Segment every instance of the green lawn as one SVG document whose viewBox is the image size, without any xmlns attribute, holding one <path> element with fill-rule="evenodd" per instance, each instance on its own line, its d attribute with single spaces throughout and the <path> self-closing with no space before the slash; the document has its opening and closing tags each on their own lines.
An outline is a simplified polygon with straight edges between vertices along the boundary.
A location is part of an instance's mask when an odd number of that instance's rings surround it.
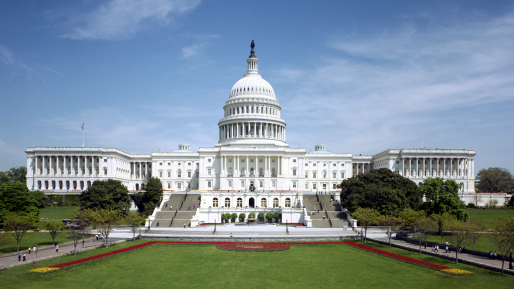
<svg viewBox="0 0 514 289">
<path fill-rule="evenodd" d="M 20 246 L 20 250 L 26 250 L 29 246 L 32 247 L 36 246 L 37 247 L 52 245 L 52 239 L 51 235 L 47 232 L 45 233 L 41 232 L 37 233 L 33 232 L 28 232 L 22 239 Z M 0 254 L 3 254 L 17 251 L 17 245 L 15 240 L 13 236 L 13 242 L 3 246 L 0 246 Z M 57 236 L 55 242 L 60 243 L 72 241 L 68 236 L 68 235 L 65 231 Z"/>
<path fill-rule="evenodd" d="M 78 210 L 78 207 L 47 207 L 49 208 L 44 208 L 40 210 L 39 218 L 40 217 L 39 229 L 42 229 L 42 223 L 45 221 L 61 221 L 64 219 L 71 219 L 72 215 L 75 210 Z"/>
<path fill-rule="evenodd" d="M 486 252 L 492 251 L 493 252 L 498 250 L 494 245 L 489 238 L 487 234 L 482 234 L 476 243 L 476 247 L 475 247 L 477 251 Z M 438 244 L 441 240 L 441 236 L 439 235 L 432 235 L 427 237 L 427 241 L 434 242 L 438 242 Z M 473 243 L 468 243 L 463 246 L 464 247 L 469 249 L 473 249 Z M 448 236 L 444 236 L 443 239 L 443 243 L 447 242 L 451 242 L 450 238 Z"/>
<path fill-rule="evenodd" d="M 277 252 L 234 252 L 217 250 L 214 245 L 155 245 L 141 249 L 66 269 L 47 275 L 30 274 L 26 271 L 38 266 L 29 265 L 0 272 L 0 281 L 3 288 L 155 288 L 163 287 L 184 288 L 367 288 L 494 288 L 511 288 L 514 279 L 511 275 L 503 277 L 497 273 L 465 265 L 456 265 L 450 261 L 424 255 L 420 257 L 414 253 L 398 249 L 391 249 L 397 253 L 439 264 L 474 272 L 474 276 L 454 277 L 432 270 L 408 264 L 344 245 L 328 246 L 292 246 L 290 250 Z M 133 245 L 145 241 L 135 241 L 82 253 L 76 256 L 67 256 L 41 263 L 41 267 L 57 264 Z M 387 247 L 369 242 L 368 244 L 389 250 Z"/>
<path fill-rule="evenodd" d="M 500 217 L 514 218 L 514 209 L 466 209 L 466 211 L 469 215 L 469 220 L 474 220 L 483 221 L 486 225 L 490 225 L 494 220 Z"/>
</svg>

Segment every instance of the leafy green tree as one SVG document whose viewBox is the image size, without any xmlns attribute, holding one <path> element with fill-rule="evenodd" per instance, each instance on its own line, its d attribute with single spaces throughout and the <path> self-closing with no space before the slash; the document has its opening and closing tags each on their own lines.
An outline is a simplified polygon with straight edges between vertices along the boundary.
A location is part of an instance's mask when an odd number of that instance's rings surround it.
<svg viewBox="0 0 514 289">
<path fill-rule="evenodd" d="M 264 212 L 263 214 L 262 212 L 258 214 L 258 216 L 259 220 L 263 220 L 264 218 Z"/>
<path fill-rule="evenodd" d="M 4 183 L 5 183 L 9 181 L 9 179 L 8 175 L 4 172 L 0 171 L 0 186 Z"/>
<path fill-rule="evenodd" d="M 27 232 L 29 230 L 33 229 L 37 227 L 37 225 L 32 216 L 18 215 L 13 213 L 9 213 L 5 216 L 4 223 L 4 231 L 12 233 L 17 243 L 17 252 L 19 252 L 19 246 L 23 237 Z"/>
<path fill-rule="evenodd" d="M 33 191 L 30 191 L 30 193 L 37 202 L 37 207 L 40 209 L 45 208 L 49 203 L 49 199 L 44 193 L 44 192 L 37 190 Z"/>
<path fill-rule="evenodd" d="M 8 244 L 12 242 L 12 241 L 11 237 L 10 237 L 8 232 L 2 231 L 0 231 L 0 247 L 1 247 Z"/>
<path fill-rule="evenodd" d="M 60 221 L 50 221 L 46 222 L 42 222 L 44 223 L 42 224 L 44 229 L 48 230 L 53 240 L 54 246 L 55 244 L 55 238 L 61 233 L 66 230 L 66 226 Z"/>
<path fill-rule="evenodd" d="M 514 189 L 514 178 L 510 171 L 504 168 L 494 167 L 486 169 L 482 169 L 478 172 L 477 177 L 480 180 L 477 186 L 477 190 L 481 192 L 512 192 Z"/>
<path fill-rule="evenodd" d="M 237 217 L 237 213 L 232 213 L 231 215 L 231 219 L 235 221 L 236 220 L 238 216 Z"/>
<path fill-rule="evenodd" d="M 142 201 L 143 211 L 142 213 L 147 216 L 152 214 L 156 206 L 160 205 L 162 200 L 163 192 L 163 188 L 162 183 L 159 178 L 155 177 L 151 177 L 145 186 L 145 192 Z"/>
<path fill-rule="evenodd" d="M 452 244 L 458 248 L 462 248 L 466 243 L 470 242 L 470 237 L 469 233 L 470 229 L 469 224 L 461 222 L 455 219 L 453 219 L 445 224 L 445 229 L 451 233 L 449 237 Z M 458 257 L 459 249 L 455 250 L 456 256 L 456 264 L 458 264 Z"/>
<path fill-rule="evenodd" d="M 415 183 L 408 179 L 395 173 L 388 169 L 383 168 L 372 170 L 366 174 L 361 174 L 345 180 L 340 184 L 342 205 L 351 212 L 355 212 L 359 208 L 371 208 L 376 209 L 381 215 L 391 215 L 398 216 L 400 212 L 407 208 L 417 209 L 422 202 L 422 198 L 418 191 Z"/>
<path fill-rule="evenodd" d="M 228 218 L 224 212 L 222 215 L 221 213 L 221 217 L 222 221 L 226 221 L 225 222 L 229 219 Z"/>
<path fill-rule="evenodd" d="M 93 182 L 92 186 L 80 194 L 81 209 L 104 210 L 117 210 L 125 212 L 129 210 L 131 206 L 131 202 L 128 193 L 128 189 L 118 180 L 109 179 L 102 181 L 98 180 Z"/>
<path fill-rule="evenodd" d="M 366 244 L 367 229 L 371 226 L 377 223 L 378 223 L 380 214 L 377 210 L 369 208 L 359 208 L 352 214 L 355 219 L 357 219 L 360 224 L 364 229 L 365 233 L 364 237 L 364 241 Z"/>
<path fill-rule="evenodd" d="M 396 217 L 392 215 L 384 216 L 380 215 L 378 219 L 378 223 L 382 226 L 382 230 L 385 232 L 388 237 L 389 241 L 389 245 L 391 248 L 391 241 L 393 233 L 397 232 L 404 223 L 404 219 L 400 217 Z"/>
<path fill-rule="evenodd" d="M 496 247 L 500 253 L 502 257 L 502 276 L 504 273 L 504 264 L 506 255 L 514 249 L 514 218 L 508 218 L 500 217 L 493 222 L 492 229 L 489 235 L 492 242 Z"/>
<path fill-rule="evenodd" d="M 438 231 L 441 236 L 441 243 L 443 243 L 444 233 L 443 229 L 445 225 L 446 224 L 455 220 L 456 218 L 455 216 L 445 212 L 446 213 L 438 214 L 434 214 L 430 215 L 430 218 L 434 220 L 437 223 L 438 227 Z"/>
<path fill-rule="evenodd" d="M 93 212 L 92 215 L 92 222 L 95 227 L 99 228 L 102 234 L 106 238 L 105 242 L 105 246 L 108 247 L 108 239 L 109 235 L 113 230 L 115 225 L 119 225 L 122 223 L 123 217 L 119 210 L 100 209 Z"/>
<path fill-rule="evenodd" d="M 80 238 L 81 232 L 82 231 L 78 228 L 72 226 L 67 229 L 68 233 L 68 236 L 71 237 L 74 247 L 74 255 L 76 255 L 76 248 L 78 244 Z"/>
<path fill-rule="evenodd" d="M 246 214 L 244 213 L 240 213 L 239 216 L 240 220 L 243 221 L 244 221 L 245 217 L 246 219 Z"/>
<path fill-rule="evenodd" d="M 273 213 L 272 217 L 276 219 L 278 223 L 279 222 L 281 221 L 279 221 L 280 217 L 278 212 L 274 212 L 276 213 Z"/>
<path fill-rule="evenodd" d="M 22 167 L 14 167 L 10 169 L 10 170 L 6 172 L 10 181 L 15 182 L 21 182 L 25 184 L 26 184 L 26 182 L 27 168 L 24 166 L 20 166 Z"/>
<path fill-rule="evenodd" d="M 125 218 L 125 220 L 130 226 L 133 233 L 133 240 L 135 240 L 135 234 L 137 229 L 141 226 L 145 224 L 146 218 L 139 213 L 134 211 L 130 211 Z"/>
<path fill-rule="evenodd" d="M 473 244 L 473 250 L 475 250 L 476 241 L 480 238 L 482 234 L 486 229 L 486 227 L 484 223 L 480 220 L 470 220 L 469 222 L 468 220 L 469 226 L 469 237 L 471 241 Z"/>
<path fill-rule="evenodd" d="M 413 226 L 417 231 L 415 235 L 414 235 L 417 240 L 418 238 L 419 244 L 419 255 L 421 255 L 421 249 L 422 243 L 426 241 L 426 239 L 431 232 L 436 226 L 435 222 L 430 218 L 426 217 L 421 217 L 414 222 Z"/>
<path fill-rule="evenodd" d="M 266 220 L 267 218 L 268 222 L 271 222 L 273 217 L 271 213 L 269 211 L 266 215 Z"/>
<path fill-rule="evenodd" d="M 27 216 L 31 216 L 34 222 L 38 223 L 39 210 L 37 202 L 31 194 L 28 189 L 25 183 L 23 183 L 16 181 L 4 183 L 0 187 L 0 222 L 3 222 L 4 218 L 9 212 L 19 215 Z"/>
<path fill-rule="evenodd" d="M 249 218 L 255 218 L 255 213 L 251 212 L 249 215 Z"/>
<path fill-rule="evenodd" d="M 466 207 L 464 202 L 458 196 L 459 185 L 453 180 L 444 180 L 441 178 L 429 178 L 424 180 L 424 181 L 418 188 L 420 195 L 425 194 L 426 200 L 421 207 L 422 209 L 426 211 L 428 215 L 447 213 L 456 217 L 460 221 L 466 221 L 469 216 L 465 209 Z"/>
<path fill-rule="evenodd" d="M 404 210 L 400 213 L 400 216 L 404 219 L 405 223 L 406 226 L 413 227 L 415 222 L 419 219 L 426 217 L 426 212 L 422 210 L 414 210 L 409 208 Z"/>
</svg>

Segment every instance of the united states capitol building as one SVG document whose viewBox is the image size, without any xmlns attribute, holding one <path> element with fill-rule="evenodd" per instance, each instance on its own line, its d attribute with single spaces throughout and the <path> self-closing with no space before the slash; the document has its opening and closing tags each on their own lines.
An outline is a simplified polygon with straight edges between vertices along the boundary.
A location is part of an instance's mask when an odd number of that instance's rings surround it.
<svg viewBox="0 0 514 289">
<path fill-rule="evenodd" d="M 281 118 L 281 107 L 272 86 L 258 73 L 258 62 L 252 42 L 252 50 L 247 62 L 247 72 L 230 90 L 228 99 L 223 107 L 223 116 L 218 123 L 219 142 L 212 147 L 202 147 L 193 152 L 188 144 L 181 144 L 176 151 L 142 154 L 131 154 L 115 148 L 87 147 L 27 147 L 27 186 L 32 190 L 41 190 L 53 194 L 78 193 L 89 187 L 96 180 L 116 179 L 121 181 L 131 191 L 141 191 L 151 176 L 156 176 L 162 181 L 165 192 L 196 191 L 202 195 L 202 205 L 213 207 L 274 207 L 291 208 L 302 202 L 304 193 L 317 191 L 336 192 L 338 186 L 344 179 L 380 168 L 387 168 L 418 183 L 429 177 L 438 177 L 455 180 L 461 187 L 461 193 L 474 193 L 474 151 L 463 149 L 389 149 L 374 155 L 359 155 L 332 152 L 322 144 L 315 146 L 314 151 L 308 153 L 305 148 L 291 148 L 286 141 L 286 121 Z"/>
</svg>

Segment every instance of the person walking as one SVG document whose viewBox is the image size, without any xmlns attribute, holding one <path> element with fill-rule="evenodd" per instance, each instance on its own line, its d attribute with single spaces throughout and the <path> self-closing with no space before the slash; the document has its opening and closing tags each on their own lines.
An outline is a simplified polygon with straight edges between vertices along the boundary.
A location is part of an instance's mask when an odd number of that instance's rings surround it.
<svg viewBox="0 0 514 289">
<path fill-rule="evenodd" d="M 84 239 L 83 241 L 82 239 L 82 245 L 84 248 L 85 243 Z"/>
<path fill-rule="evenodd" d="M 56 244 L 56 252 L 58 252 L 59 248 L 58 244 L 57 246 Z"/>
<path fill-rule="evenodd" d="M 18 261 L 21 261 L 21 253 L 19 253 L 18 257 Z"/>
<path fill-rule="evenodd" d="M 26 254 L 24 252 L 23 257 L 23 261 L 26 261 Z"/>
<path fill-rule="evenodd" d="M 31 247 L 28 247 L 28 253 L 31 254 Z"/>
<path fill-rule="evenodd" d="M 34 246 L 33 250 L 33 254 L 36 254 L 36 246 Z"/>
</svg>

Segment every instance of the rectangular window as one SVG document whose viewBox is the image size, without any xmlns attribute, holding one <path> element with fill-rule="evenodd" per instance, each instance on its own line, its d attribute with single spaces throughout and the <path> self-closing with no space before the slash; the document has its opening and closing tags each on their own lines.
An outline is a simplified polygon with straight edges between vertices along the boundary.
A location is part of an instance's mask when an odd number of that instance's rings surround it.
<svg viewBox="0 0 514 289">
<path fill-rule="evenodd" d="M 316 178 L 316 172 L 313 172 L 313 178 Z"/>
<path fill-rule="evenodd" d="M 296 163 L 296 159 L 293 159 L 293 163 Z"/>
<path fill-rule="evenodd" d="M 160 163 L 158 164 L 162 166 L 162 162 L 158 162 Z M 138 167 L 139 167 L 139 166 L 138 165 Z"/>
<path fill-rule="evenodd" d="M 172 165 L 170 164 L 172 163 L 168 162 L 168 166 Z"/>
<path fill-rule="evenodd" d="M 275 163 L 275 159 L 272 159 L 272 163 Z"/>
<path fill-rule="evenodd" d="M 313 189 L 316 189 L 317 185 L 316 187 L 316 183 L 313 183 Z"/>
<path fill-rule="evenodd" d="M 259 182 L 261 189 L 263 186 L 263 181 L 261 181 Z"/>
<path fill-rule="evenodd" d="M 191 163 L 189 161 L 188 166 L 191 166 Z"/>
<path fill-rule="evenodd" d="M 211 175 L 211 169 L 209 167 L 208 171 L 208 175 Z"/>
<path fill-rule="evenodd" d="M 245 181 L 241 181 L 241 187 L 245 188 L 243 187 L 245 187 L 244 182 Z"/>
<path fill-rule="evenodd" d="M 211 159 L 208 159 L 208 162 L 211 162 Z"/>
<path fill-rule="evenodd" d="M 181 189 L 181 183 L 177 183 L 177 188 L 180 189 Z"/>
<path fill-rule="evenodd" d="M 159 172 L 159 177 L 163 178 L 162 177 L 162 172 Z"/>
<path fill-rule="evenodd" d="M 296 169 L 293 169 L 293 176 L 296 176 Z"/>
<path fill-rule="evenodd" d="M 334 191 L 337 187 L 336 186 L 338 185 L 334 184 L 333 185 L 333 186 Z"/>
<path fill-rule="evenodd" d="M 296 182 L 293 182 L 293 188 L 296 189 Z"/>
<path fill-rule="evenodd" d="M 336 172 L 333 173 L 333 178 L 336 178 Z"/>
<path fill-rule="evenodd" d="M 252 159 L 249 161 L 253 163 L 254 161 L 254 159 Z"/>
<path fill-rule="evenodd" d="M 259 162 L 262 163 L 263 161 L 264 160 L 260 159 Z"/>
<path fill-rule="evenodd" d="M 308 163 L 305 163 L 305 166 L 308 166 Z"/>
<path fill-rule="evenodd" d="M 104 162 L 107 162 L 107 159 L 104 159 Z"/>
<path fill-rule="evenodd" d="M 171 176 L 171 172 L 169 170 L 168 172 L 168 178 L 172 177 Z"/>
<path fill-rule="evenodd" d="M 341 178 L 344 178 L 344 172 L 341 172 Z"/>
<path fill-rule="evenodd" d="M 199 178 L 199 172 L 196 172 L 196 178 Z"/>
<path fill-rule="evenodd" d="M 275 188 L 276 186 L 276 182 L 274 181 L 272 181 L 272 187 Z"/>
<path fill-rule="evenodd" d="M 229 181 L 228 184 L 229 187 L 232 187 L 232 181 Z"/>
<path fill-rule="evenodd" d="M 168 189 L 171 189 L 171 185 L 172 184 L 168 183 L 167 184 Z"/>
<path fill-rule="evenodd" d="M 208 188 L 211 188 L 211 181 L 208 181 Z"/>
<path fill-rule="evenodd" d="M 308 183 L 305 183 L 305 189 L 307 190 L 309 187 Z"/>
<path fill-rule="evenodd" d="M 326 190 L 327 189 L 327 185 L 325 184 L 323 184 L 323 190 Z"/>
</svg>

